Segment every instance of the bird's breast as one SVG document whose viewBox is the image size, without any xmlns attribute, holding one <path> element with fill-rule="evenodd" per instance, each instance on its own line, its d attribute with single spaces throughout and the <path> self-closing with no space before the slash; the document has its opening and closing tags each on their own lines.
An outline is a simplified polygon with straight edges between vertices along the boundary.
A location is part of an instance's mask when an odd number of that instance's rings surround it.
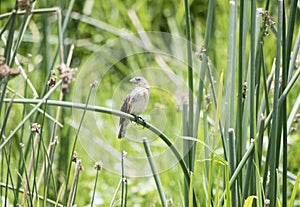
<svg viewBox="0 0 300 207">
<path fill-rule="evenodd" d="M 135 93 L 132 98 L 131 109 L 131 113 L 137 115 L 141 114 L 146 108 L 148 104 L 149 96 L 149 90 L 145 88 L 137 88 L 137 91 L 136 89 Z"/>
</svg>

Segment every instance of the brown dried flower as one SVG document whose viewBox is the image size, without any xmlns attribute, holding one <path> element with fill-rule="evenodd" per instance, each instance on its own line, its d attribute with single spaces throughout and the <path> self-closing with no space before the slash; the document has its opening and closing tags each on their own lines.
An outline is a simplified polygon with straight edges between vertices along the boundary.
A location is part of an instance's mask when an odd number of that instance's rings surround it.
<svg viewBox="0 0 300 207">
<path fill-rule="evenodd" d="M 19 73 L 20 75 L 20 70 L 19 68 L 13 69 L 12 69 L 5 63 L 5 59 L 6 58 L 2 57 L 0 59 L 0 80 L 5 79 L 3 78 L 7 78 L 9 79 L 14 77 L 18 75 Z"/>
<path fill-rule="evenodd" d="M 77 162 L 78 154 L 76 151 L 74 151 L 72 157 L 72 162 L 76 163 Z"/>
<path fill-rule="evenodd" d="M 32 125 L 31 123 L 30 130 L 33 132 L 40 133 L 41 125 L 37 123 L 33 123 Z"/>
<path fill-rule="evenodd" d="M 94 165 L 94 169 L 97 169 L 95 170 L 100 171 L 102 168 L 102 162 L 100 161 L 96 162 Z"/>
</svg>

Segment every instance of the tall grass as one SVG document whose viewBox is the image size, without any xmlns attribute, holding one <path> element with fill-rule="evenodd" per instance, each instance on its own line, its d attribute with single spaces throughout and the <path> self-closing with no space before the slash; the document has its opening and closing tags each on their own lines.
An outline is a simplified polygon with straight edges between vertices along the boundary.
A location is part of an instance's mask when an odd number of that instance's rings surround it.
<svg viewBox="0 0 300 207">
<path fill-rule="evenodd" d="M 107 163 L 103 163 L 104 172 L 100 174 L 100 162 L 96 165 L 97 174 L 91 178 L 82 171 L 85 163 L 83 150 L 77 153 L 81 145 L 78 141 L 83 129 L 89 125 L 88 113 L 105 114 L 128 119 L 150 131 L 164 144 L 163 149 L 169 149 L 177 163 L 180 172 L 172 172 L 173 167 L 160 174 L 147 138 L 142 141 L 156 186 L 155 191 L 162 206 L 172 205 L 172 198 L 168 202 L 168 197 L 177 199 L 173 206 L 249 206 L 253 203 L 257 206 L 292 206 L 298 201 L 297 192 L 300 174 L 294 175 L 289 170 L 289 139 L 293 142 L 289 131 L 299 109 L 299 80 L 300 68 L 296 63 L 300 40 L 297 1 L 293 0 L 289 4 L 282 0 L 277 2 L 265 1 L 265 9 L 257 8 L 260 2 L 231 0 L 226 4 L 212 0 L 208 1 L 203 44 L 195 49 L 193 42 L 197 42 L 201 35 L 197 33 L 197 14 L 193 13 L 193 8 L 198 2 L 183 1 L 178 10 L 176 21 L 182 17 L 183 26 L 174 24 L 173 18 L 166 19 L 170 30 L 185 34 L 185 70 L 178 72 L 175 64 L 164 57 L 162 48 L 172 48 L 165 38 L 158 40 L 147 36 L 146 15 L 141 17 L 132 10 L 128 11 L 123 3 L 112 1 L 119 12 L 128 16 L 131 27 L 140 33 L 135 36 L 114 25 L 74 11 L 75 0 L 71 0 L 65 12 L 57 8 L 34 8 L 36 4 L 32 3 L 24 11 L 15 4 L 15 9 L 11 12 L 0 15 L 2 28 L 0 33 L 2 41 L 4 62 L 0 66 L 1 101 L 0 106 L 1 122 L 0 141 L 1 159 L 0 182 L 0 194 L 2 205 L 45 206 L 72 206 L 77 203 L 85 205 L 97 206 L 97 195 L 109 206 L 128 206 L 137 201 L 130 193 L 131 182 L 126 177 L 126 158 L 122 152 L 121 161 L 120 180 L 113 179 L 117 187 L 105 186 L 111 193 L 97 192 L 108 180 L 102 179 L 98 183 L 98 177 L 105 176 L 109 178 L 115 176 L 104 168 Z M 72 59 L 77 58 L 72 45 L 66 46 L 67 29 L 71 19 L 107 34 L 94 38 L 118 37 L 122 40 L 121 44 L 111 44 L 123 53 L 125 59 L 115 64 L 119 57 L 109 51 L 101 53 L 103 60 L 113 65 L 116 76 L 128 75 L 128 68 L 146 67 L 148 62 L 161 67 L 174 77 L 181 76 L 187 83 L 187 98 L 180 107 L 182 115 L 182 149 L 174 141 L 171 122 L 174 117 L 170 117 L 166 124 L 169 128 L 163 130 L 153 124 L 126 113 L 106 107 L 89 104 L 92 93 L 93 83 L 85 99 L 85 104 L 71 102 L 67 91 L 72 89 Z M 15 65 L 21 66 L 19 59 L 29 43 L 25 41 L 32 19 L 36 19 L 42 24 L 43 36 L 40 43 L 43 59 L 43 75 L 33 83 L 21 67 L 20 74 L 24 83 L 24 95 L 20 95 L 12 78 Z M 227 34 L 227 57 L 222 57 L 223 68 L 214 68 L 213 61 L 220 60 L 221 50 L 214 48 L 219 30 L 214 26 L 219 24 L 217 9 L 221 6 L 228 7 L 227 31 L 221 31 Z M 68 112 L 71 108 L 82 113 L 75 135 L 67 122 Z M 91 199 L 84 200 L 86 196 L 79 193 L 90 178 L 93 182 L 90 188 Z M 55 25 L 55 46 L 51 43 L 50 22 Z M 148 53 L 156 51 L 153 59 L 139 56 L 141 51 Z M 60 64 L 58 81 L 53 71 L 56 64 Z M 168 189 L 169 182 L 178 183 L 179 189 Z M 266 44 L 272 44 L 273 53 L 268 51 L 270 47 Z M 173 194 L 181 191 L 181 196 Z M 27 127 L 32 126 L 29 133 Z"/>
</svg>

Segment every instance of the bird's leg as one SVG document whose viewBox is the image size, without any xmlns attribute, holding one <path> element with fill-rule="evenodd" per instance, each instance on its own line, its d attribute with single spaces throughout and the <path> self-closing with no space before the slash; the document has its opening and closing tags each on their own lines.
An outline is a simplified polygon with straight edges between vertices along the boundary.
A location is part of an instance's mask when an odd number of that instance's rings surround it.
<svg viewBox="0 0 300 207">
<path fill-rule="evenodd" d="M 143 127 L 147 126 L 146 125 L 146 121 L 140 116 L 133 114 L 132 114 L 135 118 L 135 122 L 142 122 Z"/>
</svg>

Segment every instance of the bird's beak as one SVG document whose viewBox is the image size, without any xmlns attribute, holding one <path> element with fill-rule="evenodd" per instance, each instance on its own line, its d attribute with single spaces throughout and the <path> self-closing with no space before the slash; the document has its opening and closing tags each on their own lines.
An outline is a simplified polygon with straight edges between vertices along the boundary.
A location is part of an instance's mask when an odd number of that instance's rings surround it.
<svg viewBox="0 0 300 207">
<path fill-rule="evenodd" d="M 137 84 L 137 82 L 136 78 L 133 78 L 129 81 L 132 83 Z"/>
</svg>

